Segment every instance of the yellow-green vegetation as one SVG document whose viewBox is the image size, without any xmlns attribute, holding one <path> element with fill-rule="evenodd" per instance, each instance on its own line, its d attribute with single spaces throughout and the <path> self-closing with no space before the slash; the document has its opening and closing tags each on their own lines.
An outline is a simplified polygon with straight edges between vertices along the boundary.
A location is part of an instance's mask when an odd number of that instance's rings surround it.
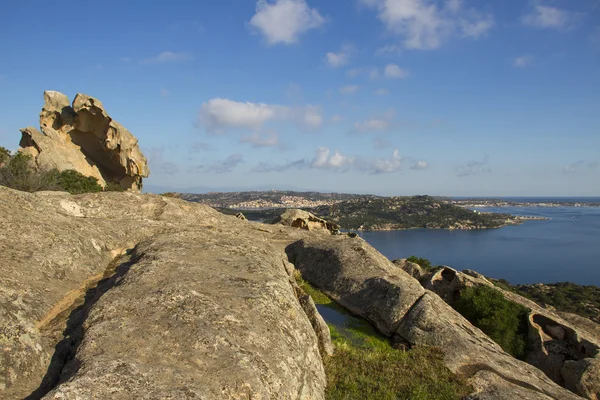
<svg viewBox="0 0 600 400">
<path fill-rule="evenodd" d="M 7 149 L 0 147 L 0 185 L 23 191 L 32 192 L 47 190 L 54 191 L 66 191 L 72 194 L 90 193 L 99 192 L 103 190 L 96 178 L 83 175 L 77 171 L 73 170 L 58 171 L 57 169 L 46 170 L 42 168 L 34 167 L 30 156 L 19 152 L 13 155 Z M 121 191 L 123 190 L 118 183 L 108 183 L 104 191 Z"/>
<path fill-rule="evenodd" d="M 323 293 L 302 279 L 300 273 L 296 271 L 295 276 L 298 283 L 313 299 L 319 307 L 326 307 L 344 316 L 342 324 L 327 321 L 327 313 L 322 313 L 328 323 L 335 348 L 334 355 L 324 360 L 327 383 L 326 400 L 391 400 L 406 399 L 417 400 L 434 399 L 438 400 L 453 399 L 460 399 L 469 394 L 470 388 L 443 365 L 443 356 L 440 351 L 429 347 L 415 347 L 408 351 L 392 347 L 389 340 L 378 333 L 368 322 L 353 316 Z"/>
<path fill-rule="evenodd" d="M 478 327 L 507 352 L 517 358 L 524 359 L 526 355 L 526 350 L 528 333 L 527 318 L 528 311 L 525 307 L 506 299 L 502 293 L 492 288 L 485 286 L 467 288 L 461 291 L 459 298 L 452 306 L 474 325 Z"/>
<path fill-rule="evenodd" d="M 434 268 L 429 260 L 425 258 L 421 258 L 413 255 L 407 258 L 407 261 L 412 262 L 417 264 L 423 269 L 429 270 Z"/>
</svg>

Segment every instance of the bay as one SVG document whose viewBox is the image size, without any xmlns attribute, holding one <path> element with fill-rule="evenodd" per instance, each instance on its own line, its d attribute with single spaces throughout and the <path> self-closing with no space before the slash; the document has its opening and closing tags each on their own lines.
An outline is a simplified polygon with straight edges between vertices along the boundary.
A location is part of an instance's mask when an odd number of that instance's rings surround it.
<svg viewBox="0 0 600 400">
<path fill-rule="evenodd" d="M 600 286 L 600 207 L 502 207 L 498 208 L 481 208 L 480 211 L 506 213 L 517 215 L 547 217 L 551 220 L 535 221 L 526 221 L 520 225 L 502 227 L 497 229 L 475 230 L 452 230 L 416 229 L 411 230 L 360 232 L 360 235 L 389 259 L 404 258 L 412 255 L 427 258 L 435 265 L 447 265 L 459 270 L 472 269 L 490 277 L 507 280 L 513 284 L 571 282 L 583 285 L 593 285 Z"/>
</svg>

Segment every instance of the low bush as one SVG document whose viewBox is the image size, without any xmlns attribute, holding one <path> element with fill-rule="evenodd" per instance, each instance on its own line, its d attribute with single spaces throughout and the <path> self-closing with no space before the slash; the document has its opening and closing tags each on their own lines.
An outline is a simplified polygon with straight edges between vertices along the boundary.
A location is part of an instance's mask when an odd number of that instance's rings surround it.
<svg viewBox="0 0 600 400">
<path fill-rule="evenodd" d="M 432 269 L 433 267 L 431 263 L 428 259 L 424 258 L 420 258 L 413 255 L 407 258 L 407 261 L 419 264 L 420 267 L 424 269 Z"/>
<path fill-rule="evenodd" d="M 31 167 L 31 156 L 22 153 L 18 153 L 12 156 L 6 151 L 0 151 L 0 157 L 3 161 L 0 164 L 0 185 L 8 187 L 17 190 L 32 192 L 46 190 L 61 190 L 57 180 L 57 172 L 54 170 L 49 171 L 43 170 L 38 170 Z"/>
<path fill-rule="evenodd" d="M 473 324 L 479 328 L 493 340 L 497 343 L 508 353 L 519 359 L 524 359 L 526 355 L 527 339 L 528 339 L 527 320 L 528 310 L 522 306 L 506 299 L 502 293 L 492 288 L 485 286 L 480 286 L 463 289 L 453 307 Z"/>
<path fill-rule="evenodd" d="M 72 194 L 90 193 L 97 192 L 101 192 L 102 188 L 96 178 L 83 175 L 77 171 L 73 170 L 65 170 L 57 174 L 57 183 L 62 189 Z"/>
</svg>

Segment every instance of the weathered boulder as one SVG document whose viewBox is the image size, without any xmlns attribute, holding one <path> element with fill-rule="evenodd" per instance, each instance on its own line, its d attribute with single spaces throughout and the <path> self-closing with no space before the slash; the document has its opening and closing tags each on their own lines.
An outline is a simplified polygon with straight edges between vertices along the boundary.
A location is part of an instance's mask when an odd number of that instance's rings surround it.
<svg viewBox="0 0 600 400">
<path fill-rule="evenodd" d="M 581 395 L 591 399 L 597 399 L 600 395 L 600 374 L 596 373 L 600 359 L 600 329 L 592 322 L 576 316 L 567 316 L 573 323 L 558 314 L 540 306 L 534 302 L 514 293 L 497 287 L 482 275 L 470 270 L 460 272 L 448 267 L 444 267 L 437 271 L 424 282 L 424 287 L 435 292 L 451 305 L 458 299 L 462 290 L 469 287 L 482 286 L 487 286 L 499 291 L 503 294 L 505 298 L 526 308 L 530 311 L 527 317 L 529 332 L 527 357 L 525 361 L 538 368 L 555 382 Z"/>
<path fill-rule="evenodd" d="M 0 187 L 0 332 L 0 399 L 40 398 L 57 399 L 96 398 L 126 399 L 199 398 L 208 399 L 243 398 L 324 399 L 325 379 L 317 335 L 311 324 L 317 316 L 308 317 L 291 281 L 285 254 L 270 243 L 273 232 L 261 231 L 254 225 L 220 213 L 207 206 L 165 197 L 132 193 L 104 193 L 73 196 L 63 193 L 26 193 Z"/>
<path fill-rule="evenodd" d="M 308 238 L 292 244 L 286 248 L 289 259 L 308 281 L 320 289 L 337 302 L 355 314 L 361 316 L 375 324 L 378 330 L 385 335 L 392 336 L 396 331 L 400 321 L 413 304 L 425 293 L 419 282 L 398 268 L 364 240 L 341 235 L 318 238 Z"/>
<path fill-rule="evenodd" d="M 408 259 L 397 259 L 392 261 L 392 263 L 400 268 L 416 279 L 421 280 L 426 274 L 419 264 L 412 262 L 406 260 Z"/>
<path fill-rule="evenodd" d="M 284 225 L 311 231 L 322 231 L 337 234 L 339 233 L 339 227 L 337 224 L 329 222 L 306 211 L 295 209 L 288 209 L 271 223 Z"/>
<path fill-rule="evenodd" d="M 71 106 L 66 95 L 55 91 L 46 91 L 44 95 L 45 101 L 40 117 L 41 133 L 32 127 L 22 128 L 21 151 L 32 156 L 36 165 L 46 168 L 62 170 L 73 169 L 87 176 L 91 176 L 98 179 L 99 183 L 103 186 L 110 182 L 117 183 L 124 189 L 139 191 L 142 186 L 142 178 L 147 177 L 149 173 L 147 162 L 138 145 L 138 140 L 125 128 L 109 116 L 99 100 L 83 94 L 77 94 Z"/>
<path fill-rule="evenodd" d="M 322 290 L 337 302 L 355 314 L 363 317 L 373 323 L 381 333 L 412 345 L 427 345 L 441 348 L 445 355 L 445 362 L 449 369 L 470 382 L 475 390 L 470 399 L 578 399 L 579 397 L 555 383 L 537 368 L 514 358 L 505 352 L 479 329 L 475 327 L 434 293 L 423 289 L 418 281 L 389 261 L 364 241 L 341 236 L 333 236 L 326 238 L 306 238 L 290 245 L 286 249 L 289 259 L 309 282 Z"/>
</svg>

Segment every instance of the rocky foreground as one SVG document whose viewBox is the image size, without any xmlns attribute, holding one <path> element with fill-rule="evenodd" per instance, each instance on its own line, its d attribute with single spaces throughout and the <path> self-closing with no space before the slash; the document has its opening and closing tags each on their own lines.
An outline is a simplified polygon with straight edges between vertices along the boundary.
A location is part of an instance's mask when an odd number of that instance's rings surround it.
<svg viewBox="0 0 600 400">
<path fill-rule="evenodd" d="M 529 303 L 532 341 L 539 344 L 528 363 L 512 357 L 452 308 L 449 295 L 458 292 L 468 279 L 447 270 L 420 282 L 418 272 L 392 263 L 360 238 L 331 234 L 332 226 L 302 214 L 289 216 L 276 225 L 266 225 L 219 213 L 208 206 L 160 196 L 131 193 L 104 193 L 73 196 L 56 192 L 23 193 L 0 186 L 0 398 L 9 399 L 325 399 L 326 378 L 323 362 L 332 352 L 328 330 L 310 298 L 297 285 L 293 277 L 295 269 L 347 309 L 373 323 L 381 333 L 408 346 L 435 346 L 443 350 L 446 367 L 472 385 L 471 399 L 599 399 L 598 370 L 599 331 L 573 323 Z M 571 352 L 569 357 L 559 357 L 565 347 Z"/>
</svg>

